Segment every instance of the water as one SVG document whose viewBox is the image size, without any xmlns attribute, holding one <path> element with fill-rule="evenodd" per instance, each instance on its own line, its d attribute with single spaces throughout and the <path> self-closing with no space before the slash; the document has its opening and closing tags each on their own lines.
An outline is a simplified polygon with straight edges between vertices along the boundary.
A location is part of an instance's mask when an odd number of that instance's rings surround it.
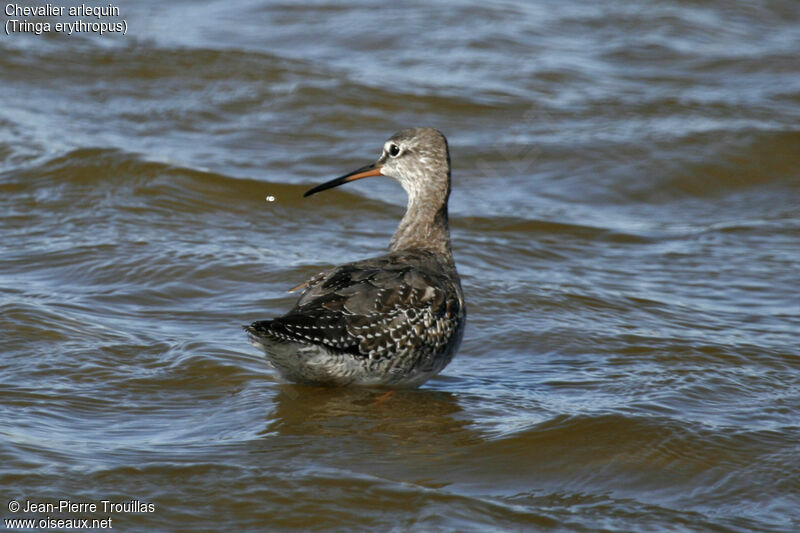
<svg viewBox="0 0 800 533">
<path fill-rule="evenodd" d="M 796 531 L 800 529 L 800 149 L 800 6 L 792 0 L 753 2 L 452 2 L 377 6 L 363 2 L 268 5 L 243 0 L 205 3 L 144 1 L 120 4 L 128 35 L 14 34 L 0 37 L 0 337 L 0 493 L 4 518 L 110 518 L 121 531 L 326 530 Z M 451 218 L 454 248 L 470 313 L 462 349 L 444 373 L 415 391 L 400 391 L 385 402 L 372 390 L 311 388 L 279 383 L 239 325 L 283 313 L 294 302 L 286 290 L 328 266 L 382 253 L 404 209 L 404 193 L 392 180 L 365 180 L 303 200 L 306 188 L 373 161 L 387 136 L 406 126 L 436 126 L 449 136 L 454 167 Z M 153 512 L 10 513 L 10 502 L 152 502 Z"/>
</svg>

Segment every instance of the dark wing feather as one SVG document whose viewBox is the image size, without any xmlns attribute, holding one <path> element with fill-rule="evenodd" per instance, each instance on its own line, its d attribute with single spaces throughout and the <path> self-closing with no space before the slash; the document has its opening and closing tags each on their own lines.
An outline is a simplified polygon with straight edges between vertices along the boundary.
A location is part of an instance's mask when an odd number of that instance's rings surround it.
<svg viewBox="0 0 800 533">
<path fill-rule="evenodd" d="M 451 279 L 441 275 L 430 263 L 431 257 L 427 254 L 388 254 L 390 255 L 341 266 L 322 273 L 311 279 L 295 307 L 284 316 L 268 321 L 256 322 L 251 327 L 253 333 L 288 341 L 322 345 L 335 351 L 368 358 L 377 358 L 409 350 L 435 353 L 444 346 L 452 333 L 461 306 Z"/>
</svg>

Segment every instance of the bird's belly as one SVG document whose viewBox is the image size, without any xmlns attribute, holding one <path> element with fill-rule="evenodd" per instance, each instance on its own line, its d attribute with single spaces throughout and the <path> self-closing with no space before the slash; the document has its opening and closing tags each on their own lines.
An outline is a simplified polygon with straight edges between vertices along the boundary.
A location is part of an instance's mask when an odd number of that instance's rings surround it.
<svg viewBox="0 0 800 533">
<path fill-rule="evenodd" d="M 417 387 L 440 372 L 452 358 L 452 349 L 447 353 L 430 355 L 407 353 L 376 359 L 371 359 L 344 353 L 337 353 L 320 346 L 293 342 L 265 342 L 261 339 L 252 339 L 253 344 L 263 350 L 272 366 L 278 371 L 282 378 L 291 382 L 336 385 L 380 386 L 403 387 Z"/>
</svg>

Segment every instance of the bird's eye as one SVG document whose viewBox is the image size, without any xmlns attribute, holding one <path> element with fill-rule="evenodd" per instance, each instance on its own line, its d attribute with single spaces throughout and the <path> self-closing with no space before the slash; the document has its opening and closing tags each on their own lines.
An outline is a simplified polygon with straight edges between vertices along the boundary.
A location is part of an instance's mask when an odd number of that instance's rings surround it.
<svg viewBox="0 0 800 533">
<path fill-rule="evenodd" d="M 391 144 L 388 151 L 390 156 L 395 157 L 400 153 L 400 149 L 398 145 L 394 144 Z"/>
</svg>

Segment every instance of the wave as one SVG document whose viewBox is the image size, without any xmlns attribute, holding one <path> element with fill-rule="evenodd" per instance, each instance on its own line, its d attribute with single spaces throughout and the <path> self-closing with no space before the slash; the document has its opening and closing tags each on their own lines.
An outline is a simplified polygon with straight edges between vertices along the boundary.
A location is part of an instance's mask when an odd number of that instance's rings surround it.
<svg viewBox="0 0 800 533">
<path fill-rule="evenodd" d="M 800 143 L 800 131 L 792 129 L 782 130 L 757 130 L 749 129 L 688 133 L 650 147 L 643 145 L 636 148 L 636 159 L 633 153 L 628 155 L 633 162 L 620 167 L 605 167 L 607 190 L 616 195 L 613 203 L 662 205 L 694 200 L 736 199 L 738 195 L 766 194 L 772 197 L 793 195 L 800 184 L 800 177 L 796 170 L 800 164 L 800 153 L 795 149 Z M 753 209 L 744 205 L 735 208 Z"/>
<path fill-rule="evenodd" d="M 503 478 L 510 476 L 528 477 L 547 487 L 549 479 L 556 479 L 564 490 L 595 492 L 598 487 L 618 487 L 611 493 L 617 496 L 633 495 L 647 499 L 646 491 L 651 491 L 662 502 L 671 501 L 691 505 L 684 490 L 692 490 L 698 507 L 719 504 L 719 492 L 741 493 L 742 479 L 749 474 L 764 476 L 766 495 L 781 496 L 783 489 L 776 487 L 787 480 L 781 466 L 796 470 L 799 465 L 792 458 L 793 448 L 783 431 L 797 433 L 797 427 L 774 430 L 750 430 L 746 428 L 720 428 L 663 417 L 635 417 L 618 414 L 558 416 L 523 430 L 499 436 L 471 450 L 468 456 L 460 458 L 466 464 L 481 465 L 464 473 L 470 475 Z M 508 457 L 515 457 L 514 463 L 508 463 Z"/>
<path fill-rule="evenodd" d="M 268 195 L 290 205 L 298 204 L 307 186 L 273 183 L 253 179 L 237 178 L 217 173 L 188 168 L 165 162 L 149 160 L 138 154 L 107 148 L 81 148 L 42 162 L 0 174 L 0 192 L 18 195 L 18 200 L 41 208 L 49 202 L 61 203 L 61 208 L 66 208 L 66 204 L 85 207 L 89 201 L 94 200 L 103 205 L 117 204 L 122 208 L 187 210 L 193 212 L 200 212 L 222 208 L 237 211 L 246 203 L 250 209 L 253 198 L 262 198 L 261 202 L 267 202 Z"/>
</svg>

